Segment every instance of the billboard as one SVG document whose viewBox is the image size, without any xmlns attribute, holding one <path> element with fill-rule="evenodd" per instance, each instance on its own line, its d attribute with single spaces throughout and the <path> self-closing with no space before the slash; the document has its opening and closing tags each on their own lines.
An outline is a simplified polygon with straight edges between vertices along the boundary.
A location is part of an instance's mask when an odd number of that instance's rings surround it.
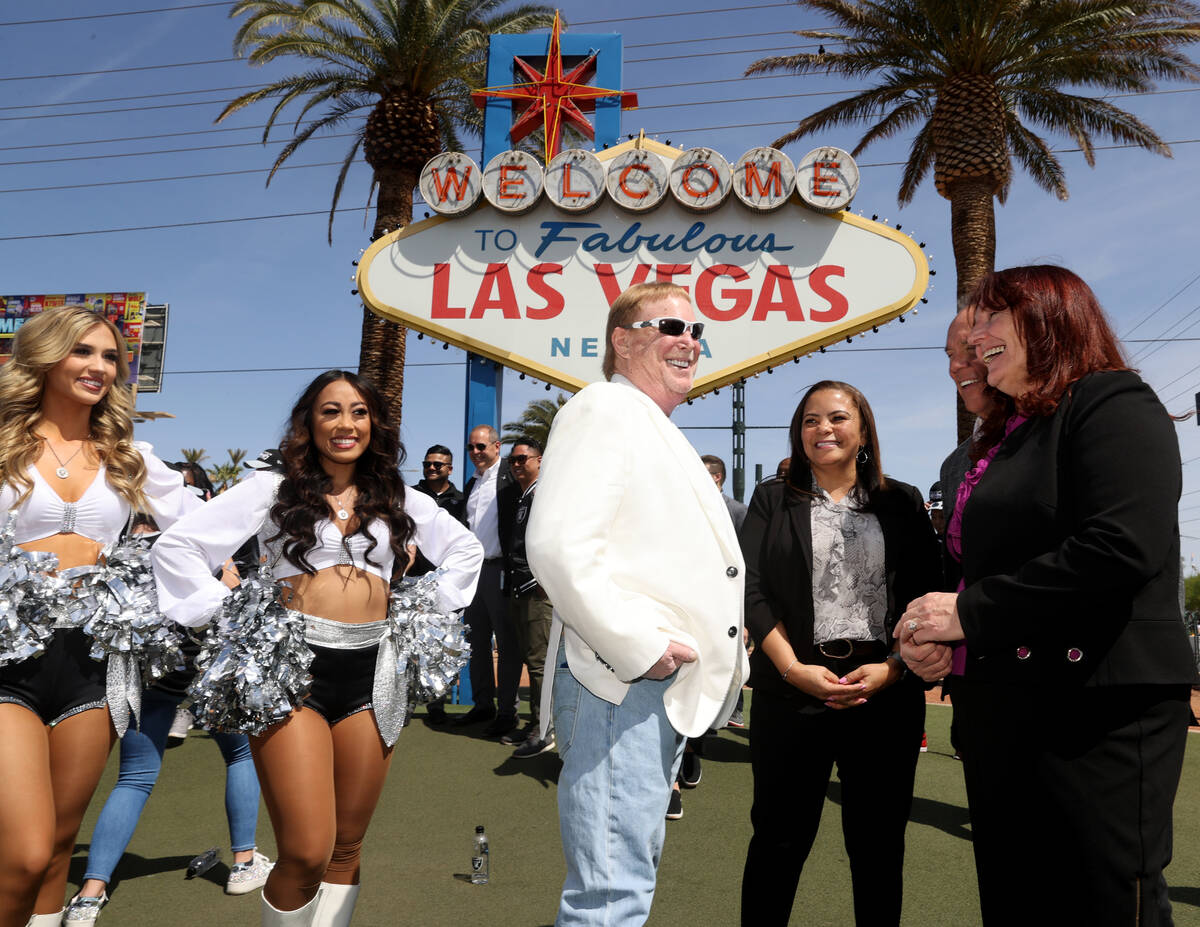
<svg viewBox="0 0 1200 927">
<path fill-rule="evenodd" d="M 905 233 L 846 211 L 859 183 L 850 155 L 832 148 L 818 149 L 796 169 L 781 151 L 754 148 L 732 166 L 709 148 L 684 152 L 644 139 L 595 154 L 576 150 L 560 153 L 544 170 L 512 151 L 497 156 L 482 172 L 462 154 L 450 153 L 431 161 L 422 177 L 422 196 L 440 214 L 375 241 L 359 262 L 357 284 L 366 306 L 382 316 L 571 391 L 601 378 L 605 320 L 613 299 L 630 284 L 667 279 L 688 289 L 705 330 L 693 397 L 889 322 L 913 308 L 927 288 L 930 270 L 920 246 Z"/>
<path fill-rule="evenodd" d="M 113 292 L 109 293 L 88 293 L 41 295 L 0 295 L 0 363 L 6 362 L 12 356 L 12 339 L 24 322 L 46 310 L 65 307 L 86 307 L 115 324 L 125 337 L 131 376 L 129 382 L 136 386 L 138 379 L 146 301 L 144 292 Z"/>
</svg>

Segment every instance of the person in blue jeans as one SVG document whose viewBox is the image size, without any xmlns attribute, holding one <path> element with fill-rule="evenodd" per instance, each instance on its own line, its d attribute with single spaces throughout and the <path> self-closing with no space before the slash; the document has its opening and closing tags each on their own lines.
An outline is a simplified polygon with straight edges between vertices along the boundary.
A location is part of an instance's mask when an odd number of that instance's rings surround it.
<svg viewBox="0 0 1200 927">
<path fill-rule="evenodd" d="M 159 776 L 170 728 L 195 673 L 190 664 L 199 648 L 190 642 L 184 644 L 189 666 L 168 675 L 143 693 L 139 729 L 130 728 L 121 739 L 119 777 L 101 812 L 92 837 L 83 885 L 67 905 L 62 923 L 66 925 L 94 924 L 103 906 L 108 903 L 107 888 L 115 868 L 131 840 L 143 810 Z M 234 861 L 224 890 L 230 895 L 246 894 L 263 886 L 273 865 L 264 855 L 256 852 L 256 831 L 260 790 L 246 735 L 215 732 L 211 735 L 226 762 L 225 804 Z M 183 471 L 185 483 L 196 488 L 206 502 L 212 495 L 212 486 L 202 468 L 181 463 L 170 465 Z M 158 528 L 145 516 L 136 516 L 133 527 L 134 534 L 153 535 Z M 230 562 L 222 571 L 222 580 L 235 585 L 237 573 Z"/>
<path fill-rule="evenodd" d="M 129 843 L 161 769 L 168 732 L 182 697 L 155 688 L 144 691 L 140 730 L 130 729 L 121 740 L 119 777 L 100 814 L 91 841 L 84 882 L 78 895 L 69 904 L 64 924 L 92 923 L 107 900 L 106 889 L 114 870 Z M 262 886 L 270 869 L 265 857 L 254 852 L 259 800 L 259 786 L 245 734 L 213 733 L 212 737 L 227 763 L 225 801 L 234 861 L 225 892 L 242 895 Z"/>
</svg>

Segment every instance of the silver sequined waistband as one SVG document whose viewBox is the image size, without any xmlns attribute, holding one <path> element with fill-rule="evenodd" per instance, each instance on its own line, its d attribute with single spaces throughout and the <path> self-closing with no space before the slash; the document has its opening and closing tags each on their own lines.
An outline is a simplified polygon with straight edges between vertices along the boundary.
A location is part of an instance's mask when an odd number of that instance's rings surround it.
<svg viewBox="0 0 1200 927">
<path fill-rule="evenodd" d="M 387 629 L 387 621 L 383 620 L 364 623 L 349 623 L 296 613 L 302 616 L 305 623 L 305 640 L 308 644 L 333 649 L 366 649 L 379 643 Z"/>
</svg>

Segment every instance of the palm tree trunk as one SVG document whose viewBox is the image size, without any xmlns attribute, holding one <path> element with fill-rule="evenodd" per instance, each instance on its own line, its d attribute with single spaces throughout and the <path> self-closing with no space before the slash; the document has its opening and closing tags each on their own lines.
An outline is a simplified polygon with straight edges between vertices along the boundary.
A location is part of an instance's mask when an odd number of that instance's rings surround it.
<svg viewBox="0 0 1200 927">
<path fill-rule="evenodd" d="M 995 186 L 992 181 L 982 178 L 964 178 L 950 184 L 948 190 L 951 207 L 951 229 L 956 269 L 956 312 L 982 278 L 994 270 L 996 241 L 993 193 Z M 975 418 L 965 408 L 956 392 L 956 412 L 957 436 L 960 443 L 972 434 Z"/>
<path fill-rule="evenodd" d="M 401 423 L 407 329 L 393 322 L 383 319 L 364 307 L 361 331 L 359 373 L 372 381 L 382 393 L 393 422 L 397 427 Z M 413 191 L 417 178 L 410 172 L 384 168 L 374 172 L 379 186 L 376 216 L 372 239 L 378 239 L 387 233 L 406 226 L 411 222 Z"/>
</svg>

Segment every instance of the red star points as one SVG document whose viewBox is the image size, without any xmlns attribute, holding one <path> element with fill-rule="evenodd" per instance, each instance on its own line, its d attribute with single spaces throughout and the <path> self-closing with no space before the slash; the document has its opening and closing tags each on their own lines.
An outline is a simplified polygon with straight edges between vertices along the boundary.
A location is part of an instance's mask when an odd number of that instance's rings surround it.
<svg viewBox="0 0 1200 927">
<path fill-rule="evenodd" d="M 594 139 L 594 129 L 583 113 L 594 111 L 596 100 L 619 96 L 622 110 L 637 107 L 637 97 L 634 93 L 589 86 L 585 83 L 595 77 L 597 52 L 593 51 L 580 63 L 565 74 L 561 50 L 561 24 L 557 10 L 550 38 L 545 72 L 539 71 L 518 56 L 513 58 L 517 69 L 527 78 L 526 82 L 503 87 L 486 88 L 471 94 L 475 105 L 482 108 L 490 97 L 513 100 L 517 114 L 509 134 L 514 144 L 527 137 L 539 127 L 544 129 L 546 164 L 561 150 L 561 134 L 564 120 L 589 139 Z"/>
</svg>

